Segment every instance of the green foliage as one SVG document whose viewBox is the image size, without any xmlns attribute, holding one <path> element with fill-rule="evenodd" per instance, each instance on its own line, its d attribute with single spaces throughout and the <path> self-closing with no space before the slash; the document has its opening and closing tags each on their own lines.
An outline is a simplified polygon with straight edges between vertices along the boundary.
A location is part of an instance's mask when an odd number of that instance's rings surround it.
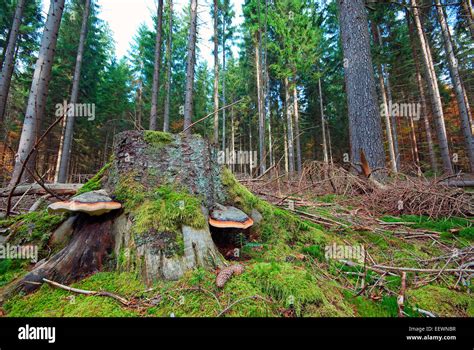
<svg viewBox="0 0 474 350">
<path fill-rule="evenodd" d="M 99 170 L 99 172 L 90 179 L 78 190 L 77 195 L 85 193 L 92 191 L 99 190 L 102 188 L 102 181 L 104 176 L 106 172 L 110 167 L 111 166 L 111 162 L 105 164 L 104 167 Z"/>
</svg>

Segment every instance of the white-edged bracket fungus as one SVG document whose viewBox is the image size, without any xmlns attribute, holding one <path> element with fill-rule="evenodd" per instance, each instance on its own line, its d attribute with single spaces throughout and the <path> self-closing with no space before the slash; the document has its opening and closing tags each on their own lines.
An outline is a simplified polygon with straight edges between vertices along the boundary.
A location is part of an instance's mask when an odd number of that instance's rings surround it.
<svg viewBox="0 0 474 350">
<path fill-rule="evenodd" d="M 98 191 L 93 191 L 81 194 L 74 197 L 67 201 L 61 201 L 53 203 L 48 206 L 48 210 L 50 213 L 73 212 L 81 212 L 86 213 L 92 216 L 99 216 L 114 210 L 120 209 L 122 207 L 121 203 L 113 201 L 104 190 L 100 190 Z"/>
<path fill-rule="evenodd" d="M 210 212 L 209 220 L 209 224 L 214 227 L 219 228 L 229 228 L 246 229 L 253 225 L 253 221 L 250 217 L 240 210 L 234 207 L 230 206 L 224 206 L 217 203 L 215 209 Z"/>
</svg>

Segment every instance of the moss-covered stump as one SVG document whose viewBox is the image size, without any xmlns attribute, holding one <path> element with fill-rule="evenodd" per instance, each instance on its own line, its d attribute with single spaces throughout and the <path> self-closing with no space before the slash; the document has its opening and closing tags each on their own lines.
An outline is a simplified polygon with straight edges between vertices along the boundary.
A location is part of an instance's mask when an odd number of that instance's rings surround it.
<svg viewBox="0 0 474 350">
<path fill-rule="evenodd" d="M 118 201 L 122 202 L 125 209 L 121 224 L 116 227 L 119 237 L 116 244 L 117 268 L 122 270 L 139 272 L 149 284 L 158 279 L 175 280 L 183 276 L 186 271 L 199 267 L 211 270 L 226 264 L 212 240 L 208 223 L 208 211 L 217 203 L 225 201 L 226 195 L 220 179 L 220 167 L 213 159 L 209 145 L 199 136 L 195 135 L 188 137 L 153 131 L 127 131 L 116 136 L 114 147 L 114 159 L 110 167 L 105 187 Z"/>
</svg>

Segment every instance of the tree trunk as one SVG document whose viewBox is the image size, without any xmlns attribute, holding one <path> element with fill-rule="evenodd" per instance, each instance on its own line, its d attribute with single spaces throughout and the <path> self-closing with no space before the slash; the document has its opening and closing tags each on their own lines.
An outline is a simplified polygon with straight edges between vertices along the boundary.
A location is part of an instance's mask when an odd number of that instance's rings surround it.
<svg viewBox="0 0 474 350">
<path fill-rule="evenodd" d="M 222 105 L 225 106 L 226 104 L 226 48 L 225 17 L 224 13 L 222 21 L 222 33 L 223 37 L 222 38 Z M 226 144 L 226 110 L 224 107 L 222 110 L 222 151 L 225 152 Z"/>
<path fill-rule="evenodd" d="M 378 76 L 379 80 L 380 92 L 382 98 L 382 102 L 384 110 L 384 116 L 386 128 L 386 132 L 390 161 L 391 171 L 395 174 L 398 172 L 397 161 L 392 133 L 391 116 L 391 110 L 389 113 L 389 105 L 385 87 L 384 72 L 382 64 L 379 63 L 377 66 Z M 378 26 L 373 20 L 372 23 L 372 30 L 375 42 L 381 49 L 383 44 Z"/>
<path fill-rule="evenodd" d="M 472 39 L 474 42 L 474 13 L 473 6 L 471 0 L 462 0 L 462 4 L 464 15 L 468 24 Z"/>
<path fill-rule="evenodd" d="M 169 17 L 168 22 L 169 30 L 166 51 L 167 66 L 166 69 L 167 75 L 165 85 L 165 96 L 164 115 L 163 132 L 169 132 L 170 112 L 170 106 L 171 84 L 171 78 L 172 50 L 173 23 L 173 0 L 168 0 Z"/>
<path fill-rule="evenodd" d="M 430 48 L 425 35 L 419 13 L 417 2 L 416 0 L 410 0 L 413 10 L 415 25 L 420 43 L 425 73 L 426 82 L 429 90 L 437 133 L 443 165 L 443 169 L 445 173 L 450 174 L 453 172 L 452 168 L 445 124 L 444 117 L 443 108 L 436 75 Z"/>
<path fill-rule="evenodd" d="M 294 117 L 295 115 L 294 122 L 295 132 L 296 154 L 296 161 L 297 171 L 298 175 L 301 175 L 302 170 L 302 166 L 301 145 L 300 138 L 299 117 L 299 113 L 298 94 L 297 90 L 296 81 L 295 81 L 293 89 L 294 109 Z"/>
<path fill-rule="evenodd" d="M 287 141 L 288 163 L 288 171 L 290 175 L 293 175 L 295 170 L 294 157 L 294 138 L 292 114 L 292 110 L 295 106 L 290 105 L 290 98 L 289 85 L 288 78 L 285 77 L 284 81 L 285 95 L 285 106 L 287 122 Z"/>
<path fill-rule="evenodd" d="M 218 113 L 219 105 L 219 94 L 218 90 L 219 80 L 219 69 L 218 46 L 218 0 L 214 0 L 214 91 L 213 89 L 214 97 L 214 137 L 213 141 L 214 145 L 218 145 L 219 125 L 219 111 Z"/>
<path fill-rule="evenodd" d="M 78 100 L 82 64 L 85 45 L 87 35 L 89 14 L 90 10 L 91 0 L 85 0 L 85 2 L 78 49 L 77 54 L 71 95 L 70 104 L 75 105 Z M 62 183 L 66 182 L 68 174 L 68 168 L 72 147 L 75 115 L 66 115 L 65 131 L 63 140 L 60 160 L 57 178 L 58 183 Z"/>
<path fill-rule="evenodd" d="M 3 123 L 11 80 L 15 64 L 14 57 L 15 59 L 15 49 L 25 5 L 25 0 L 18 0 L 10 33 L 5 51 L 4 58 L 0 75 L 0 124 Z"/>
<path fill-rule="evenodd" d="M 421 113 L 423 114 L 423 122 L 425 130 L 430 161 L 431 166 L 432 170 L 436 173 L 438 172 L 438 165 L 432 137 L 432 132 L 428 114 L 428 110 L 427 106 L 426 97 L 420 70 L 417 48 L 415 44 L 413 21 L 410 21 L 407 12 L 407 18 L 409 29 L 410 40 L 411 44 L 412 52 L 415 68 L 416 79 L 419 92 L 421 105 L 422 109 Z"/>
<path fill-rule="evenodd" d="M 37 133 L 40 128 L 44 113 L 48 89 L 57 41 L 58 33 L 63 11 L 65 0 L 50 1 L 51 2 L 41 42 L 41 45 L 32 81 L 21 135 L 18 148 L 14 169 L 10 183 L 15 184 L 20 175 L 23 162 L 32 148 L 36 141 Z"/>
<path fill-rule="evenodd" d="M 470 165 L 471 172 L 474 172 L 474 142 L 471 131 L 470 118 L 470 108 L 468 103 L 464 96 L 464 88 L 461 79 L 458 67 L 458 62 L 454 52 L 451 36 L 446 20 L 444 12 L 441 6 L 440 0 L 435 0 L 437 8 L 438 20 L 439 21 L 442 33 L 445 51 L 448 59 L 450 74 L 457 100 L 461 122 L 461 130 L 463 134 Z"/>
<path fill-rule="evenodd" d="M 325 164 L 328 164 L 329 160 L 328 155 L 328 150 L 326 137 L 325 124 L 326 124 L 325 120 L 323 104 L 322 88 L 321 84 L 321 80 L 319 77 L 318 82 L 319 91 L 320 103 L 321 123 L 322 127 L 322 135 L 323 155 L 323 160 Z"/>
<path fill-rule="evenodd" d="M 346 64 L 345 71 L 345 80 L 348 102 L 351 149 L 351 163 L 358 164 L 361 160 L 361 154 L 364 154 L 371 169 L 385 169 L 385 155 L 382 138 L 382 129 L 377 99 L 371 52 L 367 17 L 363 0 L 339 0 L 341 36 L 344 55 Z"/>
<path fill-rule="evenodd" d="M 258 130 L 259 150 L 259 156 L 260 174 L 264 173 L 266 168 L 265 155 L 265 118 L 263 98 L 263 94 L 261 74 L 260 59 L 260 43 L 261 39 L 258 31 L 257 35 L 257 39 L 255 45 L 255 58 L 256 72 L 257 94 L 257 105 L 259 126 Z"/>
<path fill-rule="evenodd" d="M 186 130 L 185 135 L 191 135 L 191 128 L 188 127 L 192 124 L 193 106 L 193 90 L 194 82 L 195 60 L 196 41 L 197 21 L 197 0 L 190 0 L 190 26 L 188 39 L 187 56 L 186 79 L 185 104 L 184 105 L 184 129 Z"/>
<path fill-rule="evenodd" d="M 149 127 L 150 130 L 156 130 L 157 128 L 158 99 L 160 78 L 161 62 L 162 33 L 163 11 L 163 0 L 158 0 L 157 15 L 157 29 L 155 45 L 154 66 L 153 80 L 151 100 L 150 120 Z"/>
</svg>

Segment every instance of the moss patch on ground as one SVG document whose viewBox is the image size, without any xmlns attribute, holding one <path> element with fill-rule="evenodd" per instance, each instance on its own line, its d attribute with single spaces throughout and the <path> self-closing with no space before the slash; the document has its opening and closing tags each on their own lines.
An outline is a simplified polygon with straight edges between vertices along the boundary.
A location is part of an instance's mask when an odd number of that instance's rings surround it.
<svg viewBox="0 0 474 350">
<path fill-rule="evenodd" d="M 448 288 L 436 285 L 429 285 L 416 289 L 409 289 L 407 292 L 407 297 L 410 303 L 422 309 L 431 311 L 438 316 L 445 317 L 465 316 L 474 317 L 474 299 L 471 295 L 448 289 Z"/>
<path fill-rule="evenodd" d="M 31 244 L 38 245 L 38 250 L 40 254 L 46 245 L 53 230 L 57 228 L 66 218 L 66 215 L 62 214 L 58 215 L 54 214 L 49 214 L 47 210 L 45 210 L 28 213 L 15 216 L 0 221 L 0 227 L 7 228 L 13 233 L 10 243 L 16 245 L 20 245 Z"/>
<path fill-rule="evenodd" d="M 45 284 L 36 292 L 27 296 L 18 295 L 7 301 L 3 307 L 9 317 L 115 317 L 138 316 L 138 311 L 125 308 L 115 300 L 107 297 L 81 295 L 52 287 Z M 136 275 L 128 273 L 122 273 L 100 272 L 80 282 L 73 284 L 73 287 L 87 290 L 108 291 L 125 297 L 129 297 L 138 292 L 142 291 L 146 288 Z"/>
</svg>

